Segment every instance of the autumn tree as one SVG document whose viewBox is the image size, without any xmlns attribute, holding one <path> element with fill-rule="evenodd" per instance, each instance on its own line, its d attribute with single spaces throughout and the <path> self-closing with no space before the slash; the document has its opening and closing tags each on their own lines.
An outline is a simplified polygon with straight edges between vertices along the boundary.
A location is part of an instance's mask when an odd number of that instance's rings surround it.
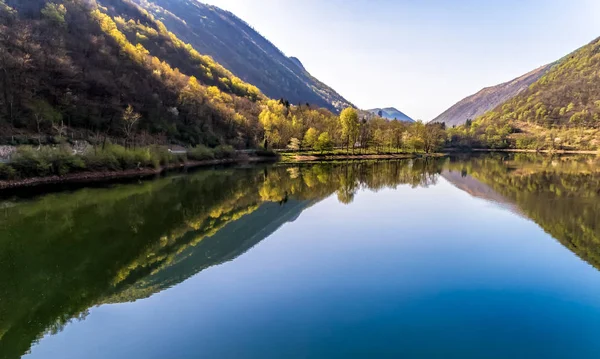
<svg viewBox="0 0 600 359">
<path fill-rule="evenodd" d="M 356 109 L 349 107 L 341 111 L 340 117 L 340 121 L 342 136 L 346 145 L 348 152 L 351 143 L 354 151 L 354 143 L 356 142 L 359 132 L 359 118 Z"/>
<path fill-rule="evenodd" d="M 321 153 L 325 151 L 331 150 L 333 146 L 332 143 L 329 133 L 325 132 L 320 134 L 316 143 L 314 147 L 316 150 L 321 151 Z"/>
<path fill-rule="evenodd" d="M 302 149 L 302 143 L 299 139 L 295 138 L 291 138 L 287 148 L 293 151 L 298 151 Z"/>
<path fill-rule="evenodd" d="M 315 145 L 317 141 L 318 137 L 318 132 L 315 128 L 311 127 L 306 132 L 304 136 L 303 143 L 303 147 L 306 148 L 313 148 Z"/>
<path fill-rule="evenodd" d="M 431 153 L 439 149 L 444 142 L 446 134 L 441 124 L 435 123 L 425 125 L 421 133 L 422 138 L 423 148 L 426 153 Z"/>
</svg>

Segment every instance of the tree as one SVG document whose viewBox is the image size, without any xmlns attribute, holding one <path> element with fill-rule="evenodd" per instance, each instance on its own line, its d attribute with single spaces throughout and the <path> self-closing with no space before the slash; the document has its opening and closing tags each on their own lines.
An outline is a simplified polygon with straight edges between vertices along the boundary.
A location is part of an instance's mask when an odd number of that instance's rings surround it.
<svg viewBox="0 0 600 359">
<path fill-rule="evenodd" d="M 58 5 L 54 3 L 47 3 L 41 11 L 42 16 L 47 19 L 51 22 L 63 28 L 66 24 L 65 20 L 65 16 L 67 11 L 66 7 L 62 4 Z"/>
<path fill-rule="evenodd" d="M 303 143 L 304 144 L 302 144 L 304 148 L 313 148 L 315 145 L 318 139 L 318 132 L 315 128 L 311 127 L 306 132 L 304 136 Z"/>
<path fill-rule="evenodd" d="M 287 147 L 289 147 L 287 148 L 294 151 L 298 151 L 301 150 L 302 146 L 302 144 L 300 140 L 296 138 L 291 138 L 290 142 Z"/>
<path fill-rule="evenodd" d="M 122 119 L 122 128 L 124 133 L 126 137 L 126 143 L 128 143 L 133 133 L 137 123 L 141 118 L 140 114 L 136 113 L 131 105 L 128 106 L 123 114 Z"/>
<path fill-rule="evenodd" d="M 342 130 L 342 136 L 346 143 L 347 147 L 347 151 L 349 151 L 350 142 L 352 144 L 353 148 L 359 133 L 359 118 L 356 109 L 349 107 L 344 109 L 340 115 L 340 122 Z"/>
<path fill-rule="evenodd" d="M 439 147 L 443 144 L 445 137 L 445 132 L 440 123 L 434 123 L 425 125 L 421 134 L 423 144 L 423 148 L 426 153 L 431 153 L 439 149 Z"/>
<path fill-rule="evenodd" d="M 36 128 L 35 128 L 38 135 L 38 145 L 42 146 L 41 145 L 41 139 L 44 126 L 47 128 L 47 124 L 48 122 L 54 127 L 55 124 L 61 124 L 61 132 L 59 132 L 59 137 L 61 136 L 64 129 L 64 125 L 62 125 L 63 118 L 61 113 L 57 111 L 54 107 L 44 100 L 35 100 L 31 105 L 31 110 L 33 114 Z"/>
<path fill-rule="evenodd" d="M 379 152 L 381 148 L 384 144 L 384 131 L 381 129 L 379 128 L 375 130 L 373 136 L 373 145 L 374 145 L 377 152 Z"/>
<path fill-rule="evenodd" d="M 285 107 L 279 102 L 275 100 L 269 100 L 259 116 L 259 121 L 262 125 L 264 129 L 264 144 L 266 149 L 270 146 L 276 146 L 280 144 L 281 138 L 279 129 L 283 126 L 285 119 Z"/>
<path fill-rule="evenodd" d="M 333 149 L 332 148 L 332 144 L 330 135 L 326 132 L 320 134 L 317 141 L 315 145 L 315 149 L 321 151 L 321 153 L 324 151 Z"/>
</svg>

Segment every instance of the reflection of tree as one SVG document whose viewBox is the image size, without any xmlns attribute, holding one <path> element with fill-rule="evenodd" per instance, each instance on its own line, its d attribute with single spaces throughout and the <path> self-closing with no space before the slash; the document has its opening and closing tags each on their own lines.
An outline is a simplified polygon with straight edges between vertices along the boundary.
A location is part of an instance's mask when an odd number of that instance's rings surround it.
<svg viewBox="0 0 600 359">
<path fill-rule="evenodd" d="M 48 195 L 33 201 L 19 203 L 3 208 L 0 213 L 0 350 L 0 357 L 19 358 L 44 333 L 57 333 L 73 319 L 82 319 L 90 307 L 104 302 L 109 298 L 128 300 L 125 290 L 146 277 L 160 273 L 180 260 L 180 254 L 203 243 L 227 226 L 237 222 L 263 207 L 265 203 L 276 203 L 278 207 L 290 207 L 288 201 L 316 202 L 337 193 L 341 202 L 350 203 L 359 189 L 379 190 L 400 185 L 426 186 L 434 182 L 441 169 L 443 161 L 401 161 L 334 163 L 220 171 L 204 171 L 194 175 L 162 179 L 154 182 L 103 189 L 88 189 L 70 193 Z M 245 241 L 238 234 L 239 242 L 230 243 L 231 248 L 214 259 L 227 258 L 244 251 L 235 248 Z M 163 287 L 144 287 L 139 295 L 148 296 Z M 236 233 L 248 233 L 242 229 Z"/>
<path fill-rule="evenodd" d="M 566 158 L 529 155 L 502 156 L 498 155 L 475 158 L 468 161 L 453 161 L 448 165 L 450 169 L 466 173 L 489 186 L 505 198 L 517 205 L 520 211 L 539 225 L 562 244 L 580 257 L 600 270 L 600 164 L 598 159 L 586 157 Z"/>
<path fill-rule="evenodd" d="M 339 179 L 339 188 L 337 191 L 337 197 L 340 202 L 344 204 L 349 204 L 353 202 L 357 189 L 357 179 L 355 173 L 351 168 L 351 166 L 344 166 L 344 171 L 340 174 Z"/>
</svg>

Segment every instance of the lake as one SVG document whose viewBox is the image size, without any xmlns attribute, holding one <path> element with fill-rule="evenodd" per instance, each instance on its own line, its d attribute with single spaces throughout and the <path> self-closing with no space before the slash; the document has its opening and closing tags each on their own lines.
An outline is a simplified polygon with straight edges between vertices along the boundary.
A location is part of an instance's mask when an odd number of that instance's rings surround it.
<svg viewBox="0 0 600 359">
<path fill-rule="evenodd" d="M 593 157 L 553 157 L 495 154 L 482 156 L 394 161 L 275 165 L 210 169 L 137 183 L 107 185 L 26 197 L 11 197 L 0 200 L 0 358 L 57 359 L 100 358 L 600 358 L 600 159 Z"/>
</svg>

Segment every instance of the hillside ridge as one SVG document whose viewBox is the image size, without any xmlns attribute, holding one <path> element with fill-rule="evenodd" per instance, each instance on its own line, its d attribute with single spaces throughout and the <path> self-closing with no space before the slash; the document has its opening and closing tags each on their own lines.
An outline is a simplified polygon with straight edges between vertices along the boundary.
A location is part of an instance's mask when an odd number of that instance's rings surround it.
<svg viewBox="0 0 600 359">
<path fill-rule="evenodd" d="M 468 120 L 473 120 L 491 110 L 521 93 L 545 74 L 554 64 L 550 64 L 538 68 L 521 76 L 507 82 L 498 85 L 486 87 L 474 94 L 463 99 L 432 120 L 431 123 L 444 123 L 448 126 L 459 126 L 464 124 Z"/>
<path fill-rule="evenodd" d="M 212 57 L 242 79 L 257 86 L 267 96 L 273 98 L 283 98 L 293 104 L 307 103 L 339 112 L 345 107 L 356 107 L 334 90 L 310 74 L 298 58 L 286 56 L 282 51 L 245 21 L 234 14 L 213 5 L 209 5 L 193 0 L 182 1 L 168 0 L 133 0 L 165 23 L 176 35 Z"/>
</svg>

